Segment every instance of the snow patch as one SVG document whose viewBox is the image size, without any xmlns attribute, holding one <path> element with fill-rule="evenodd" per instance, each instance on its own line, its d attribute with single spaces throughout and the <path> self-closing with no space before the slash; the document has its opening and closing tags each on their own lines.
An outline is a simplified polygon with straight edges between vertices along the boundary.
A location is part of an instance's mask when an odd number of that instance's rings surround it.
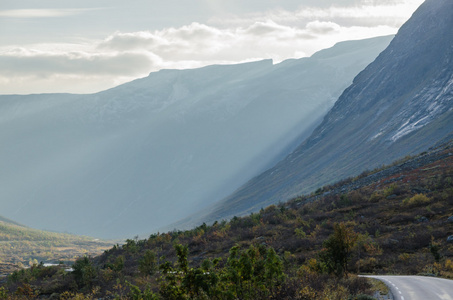
<svg viewBox="0 0 453 300">
<path fill-rule="evenodd" d="M 375 135 L 374 136 L 370 138 L 370 142 L 371 141 L 377 138 L 383 134 L 383 132 L 381 131 Z"/>
</svg>

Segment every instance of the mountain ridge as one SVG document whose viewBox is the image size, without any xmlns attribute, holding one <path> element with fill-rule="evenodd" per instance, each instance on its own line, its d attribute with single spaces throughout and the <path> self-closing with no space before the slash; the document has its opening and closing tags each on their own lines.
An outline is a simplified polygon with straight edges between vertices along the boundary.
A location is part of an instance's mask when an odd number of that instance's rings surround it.
<svg viewBox="0 0 453 300">
<path fill-rule="evenodd" d="M 356 76 L 351 86 L 346 89 L 318 127 L 314 130 L 313 134 L 292 153 L 273 167 L 248 182 L 231 195 L 214 206 L 199 219 L 212 220 L 246 214 L 271 204 L 313 191 L 321 186 L 349 176 L 354 176 L 367 169 L 372 169 L 406 155 L 418 154 L 439 142 L 451 138 L 453 129 L 451 102 L 453 77 L 452 70 L 447 67 L 453 56 L 453 39 L 449 31 L 453 23 L 451 12 L 453 3 L 445 0 L 427 0 L 403 26 L 387 48 L 375 60 Z"/>
</svg>

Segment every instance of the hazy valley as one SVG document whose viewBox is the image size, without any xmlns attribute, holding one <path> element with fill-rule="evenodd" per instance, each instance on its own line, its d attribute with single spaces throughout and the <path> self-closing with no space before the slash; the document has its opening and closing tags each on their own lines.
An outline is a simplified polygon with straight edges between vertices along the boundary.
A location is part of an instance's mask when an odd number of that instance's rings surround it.
<svg viewBox="0 0 453 300">
<path fill-rule="evenodd" d="M 388 299 L 392 293 L 405 300 L 431 299 L 453 293 L 453 281 L 448 281 L 448 289 L 418 294 L 405 285 L 400 289 L 360 275 L 414 275 L 453 279 L 453 36 L 453 3 L 449 0 L 426 0 L 400 29 L 397 35 L 339 43 L 308 58 L 289 60 L 276 64 L 269 60 L 232 65 L 214 65 L 197 69 L 160 71 L 100 93 L 83 95 L 68 94 L 0 95 L 0 160 L 1 174 L 0 259 L 5 273 L 13 272 L 1 281 L 0 298 L 11 299 L 305 299 L 357 300 Z M 26 228 L 22 223 L 37 228 L 108 238 L 128 238 L 115 244 L 92 238 Z M 37 260 L 74 264 L 45 267 Z"/>
<path fill-rule="evenodd" d="M 285 61 L 274 66 L 270 60 L 236 65 L 214 66 L 191 70 L 162 70 L 143 78 L 100 93 L 89 95 L 50 94 L 20 96 L 0 96 L 0 138 L 4 146 L 0 148 L 1 180 L 3 184 L 0 194 L 3 215 L 32 227 L 109 238 L 126 237 L 153 232 L 207 206 L 225 197 L 244 182 L 270 167 L 293 150 L 319 123 L 341 93 L 352 81 L 353 77 L 379 54 L 391 40 L 391 36 L 360 41 L 345 42 L 307 58 Z"/>
</svg>

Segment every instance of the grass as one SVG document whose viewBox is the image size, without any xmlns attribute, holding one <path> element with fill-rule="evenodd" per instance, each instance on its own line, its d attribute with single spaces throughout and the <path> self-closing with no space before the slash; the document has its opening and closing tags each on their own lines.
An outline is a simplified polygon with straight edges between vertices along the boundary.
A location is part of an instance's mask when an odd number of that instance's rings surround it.
<svg viewBox="0 0 453 300">
<path fill-rule="evenodd" d="M 382 281 L 377 279 L 371 278 L 370 278 L 368 279 L 372 286 L 372 290 L 373 290 L 380 293 L 379 294 L 383 296 L 388 295 L 390 291 L 387 285 Z"/>
</svg>

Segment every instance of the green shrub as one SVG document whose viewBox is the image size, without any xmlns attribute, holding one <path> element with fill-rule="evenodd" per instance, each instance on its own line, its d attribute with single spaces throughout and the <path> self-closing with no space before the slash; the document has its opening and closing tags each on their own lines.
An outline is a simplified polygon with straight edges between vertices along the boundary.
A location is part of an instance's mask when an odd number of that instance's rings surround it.
<svg viewBox="0 0 453 300">
<path fill-rule="evenodd" d="M 414 197 L 404 199 L 403 201 L 403 205 L 408 206 L 413 206 L 411 207 L 418 206 L 419 206 L 430 203 L 431 201 L 432 200 L 425 195 L 423 194 L 417 194 L 413 196 Z"/>
<path fill-rule="evenodd" d="M 146 275 L 153 275 L 157 268 L 156 256 L 155 253 L 150 250 L 146 250 L 146 251 L 142 259 L 139 260 L 139 267 L 138 267 L 141 274 Z"/>
<path fill-rule="evenodd" d="M 344 223 L 336 223 L 334 226 L 334 233 L 327 238 L 323 243 L 324 248 L 318 255 L 323 268 L 329 273 L 335 273 L 339 278 L 348 273 L 348 265 L 351 253 L 353 248 L 356 244 L 358 237 L 357 233 L 353 231 L 353 229 Z"/>
<path fill-rule="evenodd" d="M 384 190 L 384 197 L 388 197 L 394 194 L 396 191 L 398 187 L 395 183 L 394 183 L 389 186 L 389 187 Z"/>
<path fill-rule="evenodd" d="M 84 257 L 79 259 L 73 264 L 73 269 L 74 271 L 72 273 L 78 285 L 82 287 L 85 286 L 89 286 L 93 283 L 92 282 L 96 277 L 96 271 L 91 261 L 88 257 Z"/>
<path fill-rule="evenodd" d="M 294 232 L 296 235 L 297 236 L 302 239 L 306 238 L 307 235 L 306 234 L 302 228 L 296 228 Z"/>
<path fill-rule="evenodd" d="M 0 299 L 6 299 L 8 298 L 8 294 L 5 288 L 4 287 L 0 287 Z"/>
</svg>

